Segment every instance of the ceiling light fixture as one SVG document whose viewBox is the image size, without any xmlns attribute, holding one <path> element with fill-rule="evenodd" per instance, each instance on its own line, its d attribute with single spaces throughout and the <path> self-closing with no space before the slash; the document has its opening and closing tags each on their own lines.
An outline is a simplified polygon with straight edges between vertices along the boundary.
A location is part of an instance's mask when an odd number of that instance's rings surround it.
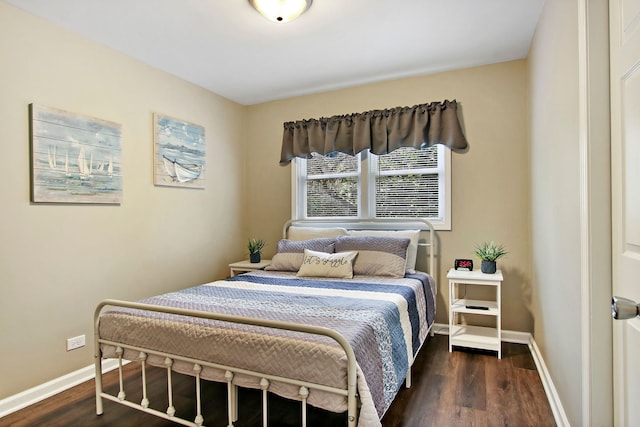
<svg viewBox="0 0 640 427">
<path fill-rule="evenodd" d="M 261 14 L 266 18 L 277 23 L 285 23 L 293 20 L 306 11 L 312 5 L 312 0 L 249 0 L 249 3 Z"/>
</svg>

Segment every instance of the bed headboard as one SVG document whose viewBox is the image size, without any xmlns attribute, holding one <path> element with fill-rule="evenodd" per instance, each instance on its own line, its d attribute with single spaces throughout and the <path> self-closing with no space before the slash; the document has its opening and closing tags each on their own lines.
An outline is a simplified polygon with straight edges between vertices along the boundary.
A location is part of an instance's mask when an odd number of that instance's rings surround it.
<svg viewBox="0 0 640 427">
<path fill-rule="evenodd" d="M 435 231 L 432 224 L 428 220 L 421 218 L 389 218 L 367 219 L 346 219 L 343 218 L 339 219 L 306 220 L 296 219 L 291 219 L 286 222 L 283 227 L 283 238 L 287 238 L 290 226 L 303 227 L 317 227 L 321 228 L 336 227 L 340 227 L 350 230 L 421 230 L 421 238 L 418 244 L 419 247 L 426 249 L 427 257 L 428 273 L 432 275 L 436 275 L 435 264 Z"/>
</svg>

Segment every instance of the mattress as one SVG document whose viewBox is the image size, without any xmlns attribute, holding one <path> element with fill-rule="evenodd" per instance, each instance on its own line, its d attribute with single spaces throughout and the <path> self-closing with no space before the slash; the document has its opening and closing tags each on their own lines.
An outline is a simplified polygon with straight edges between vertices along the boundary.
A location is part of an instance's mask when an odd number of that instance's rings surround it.
<svg viewBox="0 0 640 427">
<path fill-rule="evenodd" d="M 382 277 L 356 276 L 352 279 L 297 278 L 294 273 L 258 271 L 145 299 L 139 302 L 163 306 L 320 326 L 335 330 L 346 338 L 354 350 L 358 369 L 358 394 L 361 402 L 359 426 L 378 425 L 402 385 L 415 356 L 427 337 L 435 316 L 435 285 L 430 275 L 419 273 L 396 279 Z M 326 337 L 177 315 L 120 308 L 113 308 L 101 314 L 99 332 L 102 339 L 224 365 L 336 387 L 345 388 L 347 383 L 346 356 L 338 344 Z M 346 411 L 346 397 L 313 389 L 308 398 L 309 404 L 334 412 Z M 287 398 L 298 398 L 298 387 L 276 381 L 271 384 L 269 391 Z M 238 374 L 233 382 L 242 387 L 260 388 L 259 378 Z M 201 373 L 202 378 L 217 381 L 225 381 L 223 370 L 206 366 Z M 193 364 L 176 362 L 172 369 L 191 375 Z M 114 346 L 102 344 L 102 357 L 117 357 Z M 164 367 L 164 357 L 148 357 L 147 363 Z M 139 352 L 128 351 L 123 355 L 127 360 L 138 360 Z"/>
</svg>

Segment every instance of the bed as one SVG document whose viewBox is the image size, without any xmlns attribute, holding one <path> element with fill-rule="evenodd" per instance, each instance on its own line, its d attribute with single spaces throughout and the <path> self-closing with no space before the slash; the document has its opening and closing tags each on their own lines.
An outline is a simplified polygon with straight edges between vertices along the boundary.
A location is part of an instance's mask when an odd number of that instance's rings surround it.
<svg viewBox="0 0 640 427">
<path fill-rule="evenodd" d="M 302 424 L 306 426 L 306 404 L 335 412 L 347 412 L 348 426 L 377 426 L 402 385 L 411 386 L 411 364 L 430 334 L 435 316 L 436 287 L 432 275 L 416 270 L 422 260 L 430 271 L 434 271 L 434 231 L 425 220 L 341 223 L 340 228 L 329 222 L 287 222 L 270 266 L 265 269 L 133 302 L 105 300 L 96 309 L 95 322 L 96 376 L 96 411 L 103 413 L 102 399 L 108 399 L 186 425 L 204 425 L 199 394 L 200 380 L 226 382 L 228 391 L 228 427 L 238 420 L 237 387 L 261 389 L 263 393 L 263 422 L 267 423 L 267 394 L 272 393 L 301 402 Z M 128 401 L 121 379 L 119 394 L 111 395 L 102 390 L 102 360 L 114 358 L 120 366 L 128 361 L 142 362 L 142 399 L 140 403 Z M 196 377 L 196 417 L 192 421 L 179 417 L 173 405 L 171 386 L 172 371 Z M 148 365 L 166 367 L 169 404 L 165 412 L 151 408 L 146 395 L 145 370 Z"/>
</svg>

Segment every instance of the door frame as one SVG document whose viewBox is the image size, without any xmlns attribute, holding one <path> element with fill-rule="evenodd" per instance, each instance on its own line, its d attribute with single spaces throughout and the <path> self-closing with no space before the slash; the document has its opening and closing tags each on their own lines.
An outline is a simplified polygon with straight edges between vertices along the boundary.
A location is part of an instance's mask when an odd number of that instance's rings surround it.
<svg viewBox="0 0 640 427">
<path fill-rule="evenodd" d="M 596 0 L 578 0 L 579 90 L 580 222 L 581 252 L 580 256 L 581 296 L 581 329 L 582 403 L 582 425 L 611 425 L 613 421 L 613 361 L 612 357 L 613 339 L 610 305 L 612 288 L 611 209 L 611 150 L 610 109 L 609 14 L 608 3 Z"/>
</svg>

